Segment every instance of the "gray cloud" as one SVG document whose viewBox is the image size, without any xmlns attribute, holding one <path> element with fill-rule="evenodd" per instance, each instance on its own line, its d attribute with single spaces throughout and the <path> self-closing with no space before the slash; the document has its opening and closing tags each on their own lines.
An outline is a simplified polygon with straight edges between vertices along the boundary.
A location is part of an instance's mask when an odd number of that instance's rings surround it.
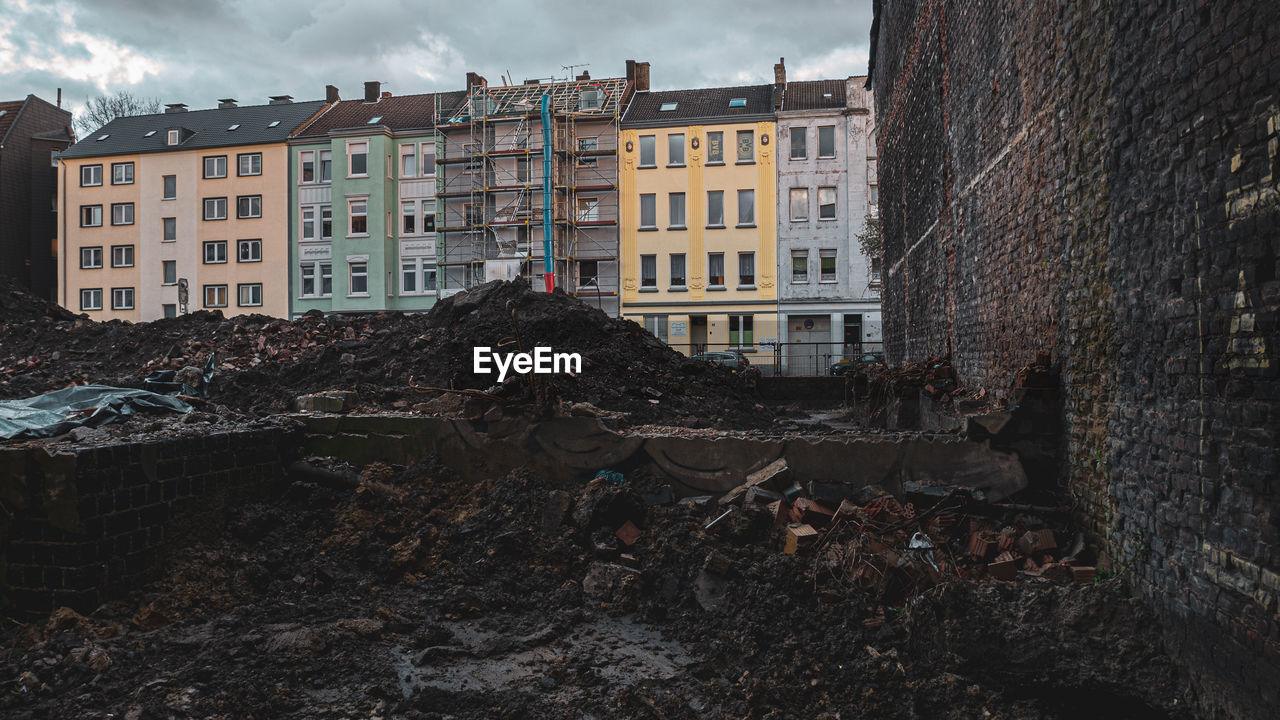
<svg viewBox="0 0 1280 720">
<path fill-rule="evenodd" d="M 475 70 L 495 82 L 508 71 L 515 81 L 566 75 L 562 66 L 586 64 L 593 77 L 622 75 L 626 58 L 650 61 L 654 89 L 771 82 L 773 62 L 785 55 L 790 76 L 841 77 L 865 72 L 871 14 L 870 0 L 802 1 L 798 2 L 653 0 L 612 6 L 601 1 L 475 0 L 469 3 L 392 0 L 0 0 L 0 99 L 20 98 L 31 92 L 50 99 L 61 86 L 66 101 L 77 106 L 99 93 L 123 90 L 197 108 L 212 106 L 217 97 L 237 97 L 243 104 L 262 102 L 270 95 L 286 93 L 301 99 L 322 98 L 324 84 L 337 84 L 345 98 L 359 96 L 364 80 L 382 80 L 395 94 L 461 89 L 466 71 Z"/>
</svg>

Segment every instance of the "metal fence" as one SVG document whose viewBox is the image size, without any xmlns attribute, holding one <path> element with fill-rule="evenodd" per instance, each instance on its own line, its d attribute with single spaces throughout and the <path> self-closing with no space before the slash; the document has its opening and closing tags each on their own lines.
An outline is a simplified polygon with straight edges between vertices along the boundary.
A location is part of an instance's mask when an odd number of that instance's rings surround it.
<svg viewBox="0 0 1280 720">
<path fill-rule="evenodd" d="M 861 362 L 883 362 L 883 343 L 867 342 L 848 345 L 836 342 L 793 342 L 781 345 L 728 343 L 672 343 L 671 347 L 688 356 L 699 356 L 703 359 L 736 368 L 739 364 L 736 359 L 739 355 L 765 375 L 810 376 L 839 374 L 843 369 L 842 365 Z"/>
</svg>

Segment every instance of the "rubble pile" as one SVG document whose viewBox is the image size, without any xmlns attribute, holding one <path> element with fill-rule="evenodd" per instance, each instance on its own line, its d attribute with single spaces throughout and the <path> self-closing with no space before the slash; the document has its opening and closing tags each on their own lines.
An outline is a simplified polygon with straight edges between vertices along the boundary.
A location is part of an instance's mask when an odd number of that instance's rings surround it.
<svg viewBox="0 0 1280 720">
<path fill-rule="evenodd" d="M 64 609 L 42 622 L 8 626 L 0 640 L 0 676 L 10 680 L 0 706 L 5 718 L 96 717 L 108 709 L 119 717 L 423 718 L 768 718 L 801 717 L 951 718 L 1186 717 L 1187 693 L 1176 668 L 1146 631 L 1150 621 L 1138 601 L 1123 596 L 1117 580 L 1065 585 L 1023 573 L 1013 582 L 944 582 L 926 593 L 889 605 L 883 588 L 849 572 L 836 584 L 824 559 L 840 544 L 881 542 L 898 550 L 903 535 L 928 534 L 936 564 L 963 567 L 962 551 L 933 528 L 967 526 L 955 496 L 916 510 L 876 498 L 860 503 L 847 532 L 828 527 L 791 555 L 756 497 L 771 482 L 792 485 L 779 467 L 721 504 L 717 498 L 676 500 L 658 477 L 603 472 L 585 486 L 545 480 L 523 470 L 477 483 L 464 481 L 431 460 L 404 469 L 377 464 L 358 469 L 320 458 L 300 462 L 275 498 L 232 507 L 222 536 L 172 553 L 155 582 L 84 617 Z M 899 567 L 903 576 L 925 571 L 928 549 L 908 547 L 919 558 Z"/>
<path fill-rule="evenodd" d="M 358 406 L 373 410 L 410 410 L 439 395 L 433 388 L 490 390 L 508 402 L 531 400 L 536 391 L 567 403 L 582 402 L 626 415 L 629 422 L 750 428 L 768 426 L 772 418 L 741 378 L 718 366 L 690 360 L 662 344 L 633 322 L 611 318 L 565 293 L 534 293 L 524 281 L 493 283 L 441 300 L 429 314 L 390 313 L 342 316 L 311 313 L 292 322 L 249 314 L 225 320 L 219 312 L 199 311 L 183 317 L 136 324 L 46 317 L 0 325 L 0 398 L 27 397 L 71 384 L 94 382 L 137 388 L 151 371 L 200 367 L 213 354 L 219 371 L 208 398 L 240 412 L 261 415 L 294 410 L 296 396 L 333 389 L 355 392 Z M 503 388 L 495 388 L 497 375 L 473 375 L 473 347 L 487 346 L 501 352 L 531 351 L 539 345 L 582 354 L 582 374 L 549 376 L 543 387 L 530 387 L 533 376 L 508 378 Z"/>
<path fill-rule="evenodd" d="M 78 317 L 64 308 L 54 303 L 30 294 L 12 278 L 6 275 L 0 275 L 0 334 L 6 325 L 33 322 L 40 322 L 47 324 L 53 321 L 73 321 Z"/>
</svg>

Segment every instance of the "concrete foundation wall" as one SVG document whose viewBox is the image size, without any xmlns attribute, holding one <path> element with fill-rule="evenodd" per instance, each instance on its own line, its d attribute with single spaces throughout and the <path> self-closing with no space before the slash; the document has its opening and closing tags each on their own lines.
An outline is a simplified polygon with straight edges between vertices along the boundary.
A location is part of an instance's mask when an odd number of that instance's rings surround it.
<svg viewBox="0 0 1280 720">
<path fill-rule="evenodd" d="M 1277 490 L 1280 407 L 1277 258 L 1280 253 L 1280 89 L 1280 5 L 1270 1 L 1154 3 L 909 0 L 878 3 L 874 65 L 884 243 L 885 341 L 891 362 L 950 354 L 964 384 L 1007 394 L 1016 371 L 1050 349 L 1063 382 L 1067 481 L 1094 538 L 1142 596 L 1163 613 L 1175 641 L 1198 663 L 1197 687 L 1208 715 L 1259 717 L 1280 713 L 1280 528 Z"/>
</svg>

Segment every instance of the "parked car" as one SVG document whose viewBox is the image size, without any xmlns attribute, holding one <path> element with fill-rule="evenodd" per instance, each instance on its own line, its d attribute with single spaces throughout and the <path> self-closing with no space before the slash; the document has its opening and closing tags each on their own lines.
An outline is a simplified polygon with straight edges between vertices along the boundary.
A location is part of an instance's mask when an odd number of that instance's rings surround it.
<svg viewBox="0 0 1280 720">
<path fill-rule="evenodd" d="M 692 356 L 692 359 L 718 364 L 725 366 L 736 372 L 746 369 L 750 364 L 746 357 L 740 353 L 735 351 L 717 351 L 713 352 L 704 352 Z"/>
<path fill-rule="evenodd" d="M 831 376 L 836 376 L 842 375 L 856 364 L 883 364 L 883 354 L 879 352 L 867 352 L 858 356 L 855 361 L 848 358 L 842 359 L 832 364 L 829 370 Z"/>
</svg>

